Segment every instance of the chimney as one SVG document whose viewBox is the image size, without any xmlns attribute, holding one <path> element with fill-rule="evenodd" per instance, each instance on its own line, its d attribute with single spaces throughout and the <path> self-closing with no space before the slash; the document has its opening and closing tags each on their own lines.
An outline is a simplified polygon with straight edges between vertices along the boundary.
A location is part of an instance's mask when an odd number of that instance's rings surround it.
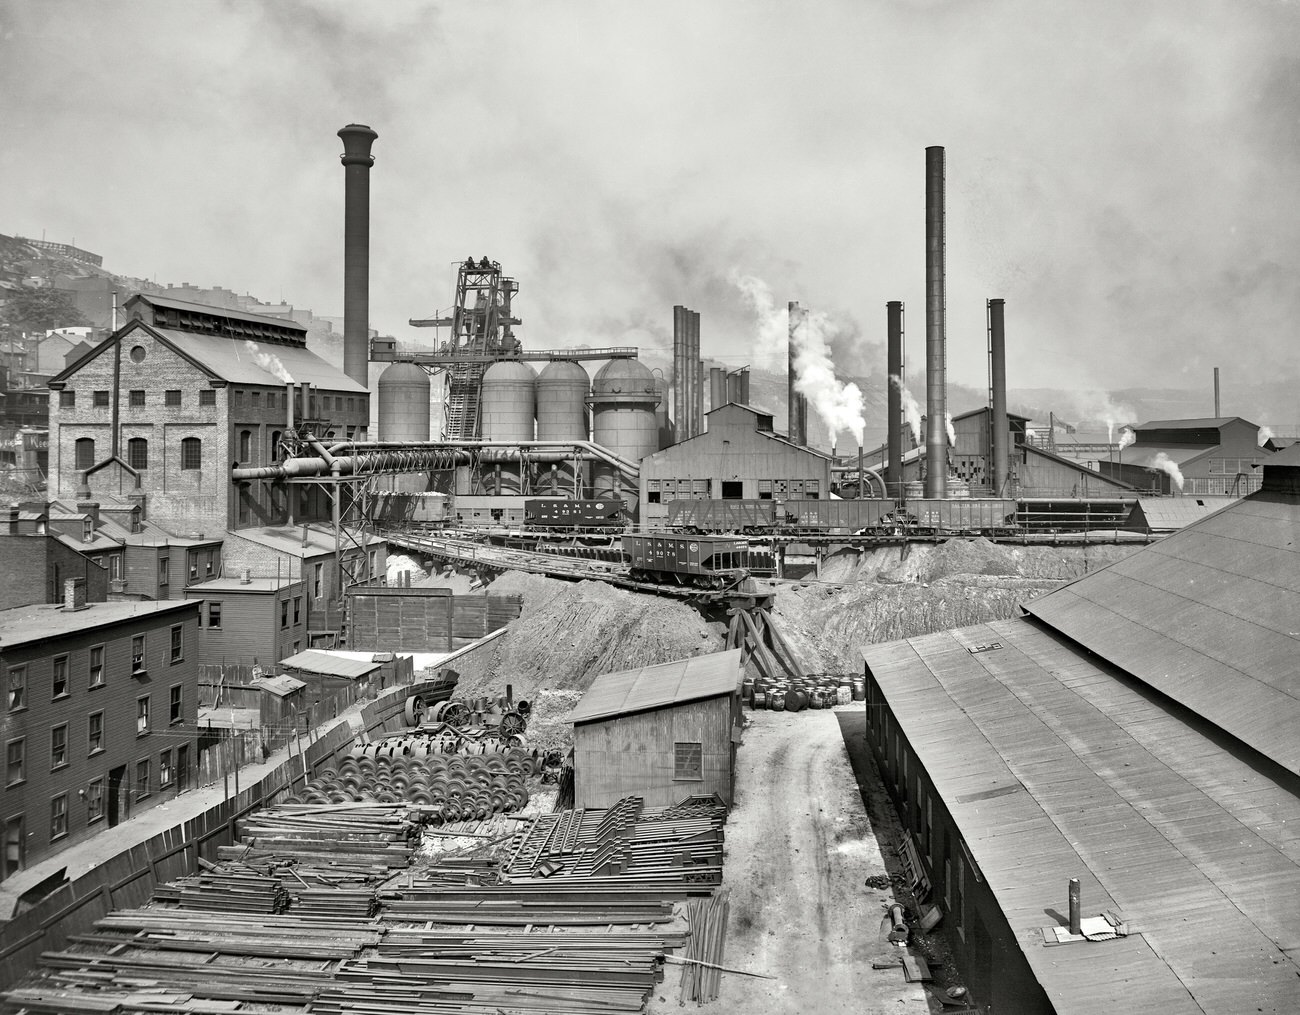
<svg viewBox="0 0 1300 1015">
<path fill-rule="evenodd" d="M 994 497 L 1004 497 L 1009 479 L 1009 431 L 1006 408 L 1006 380 L 1004 318 L 1004 300 L 995 298 L 988 301 L 989 355 L 990 396 L 991 492 Z"/>
<path fill-rule="evenodd" d="M 676 304 L 673 309 L 673 414 L 675 441 L 680 442 L 688 436 L 689 417 L 687 391 L 687 357 L 686 352 L 687 340 L 686 307 Z"/>
<path fill-rule="evenodd" d="M 76 511 L 89 517 L 92 529 L 97 530 L 100 526 L 100 504 L 96 501 L 84 501 L 78 500 L 76 503 Z"/>
<path fill-rule="evenodd" d="M 69 578 L 63 582 L 64 611 L 80 611 L 88 608 L 85 578 Z"/>
<path fill-rule="evenodd" d="M 704 431 L 704 367 L 700 355 L 700 313 L 690 311 L 690 331 L 692 347 L 691 360 L 693 385 L 692 392 L 692 435 L 698 435 Z"/>
<path fill-rule="evenodd" d="M 89 501 L 92 495 L 88 481 L 88 471 L 78 471 L 79 483 L 75 496 L 79 501 Z"/>
<path fill-rule="evenodd" d="M 903 432 L 904 424 L 901 386 L 905 383 L 903 357 L 903 326 L 904 304 L 900 301 L 889 301 L 887 305 L 887 368 L 889 380 L 887 386 L 887 466 L 885 478 L 888 495 L 901 499 L 903 490 Z"/>
<path fill-rule="evenodd" d="M 1214 417 L 1217 419 L 1221 417 L 1220 394 L 1219 367 L 1213 367 L 1214 395 Z"/>
<path fill-rule="evenodd" d="M 293 382 L 286 382 L 285 391 L 286 419 L 286 428 L 284 438 L 287 441 L 291 432 L 293 431 L 295 422 L 295 397 L 297 393 L 297 388 Z"/>
<path fill-rule="evenodd" d="M 719 367 L 712 367 L 709 372 L 710 384 L 710 410 L 717 409 L 728 401 L 726 391 L 726 377 L 724 369 Z"/>
<path fill-rule="evenodd" d="M 337 132 L 346 149 L 340 160 L 345 168 L 344 332 L 344 373 L 363 387 L 368 385 L 369 275 L 369 173 L 374 160 L 370 153 L 372 144 L 379 135 L 366 125 L 349 124 Z"/>
<path fill-rule="evenodd" d="M 925 497 L 930 498 L 945 498 L 948 466 L 948 441 L 946 427 L 946 313 L 945 234 L 945 152 L 942 146 L 926 147 L 926 282 L 927 416 Z"/>
<path fill-rule="evenodd" d="M 20 532 L 20 516 L 21 510 L 18 505 L 10 505 L 8 509 L 8 516 L 7 531 L 9 535 L 18 535 Z"/>
<path fill-rule="evenodd" d="M 788 305 L 788 399 L 787 422 L 788 437 L 791 441 L 800 445 L 807 445 L 807 397 L 796 391 L 797 372 L 795 364 L 795 335 L 798 328 L 803 325 L 804 313 L 797 302 L 790 301 Z"/>
<path fill-rule="evenodd" d="M 142 491 L 140 477 L 137 473 L 135 477 L 135 483 L 134 487 L 125 497 L 131 505 L 139 509 L 138 514 L 140 521 L 147 520 L 147 495 Z"/>
<path fill-rule="evenodd" d="M 247 585 L 252 583 L 252 570 L 247 568 L 242 570 L 239 582 L 240 584 Z"/>
</svg>

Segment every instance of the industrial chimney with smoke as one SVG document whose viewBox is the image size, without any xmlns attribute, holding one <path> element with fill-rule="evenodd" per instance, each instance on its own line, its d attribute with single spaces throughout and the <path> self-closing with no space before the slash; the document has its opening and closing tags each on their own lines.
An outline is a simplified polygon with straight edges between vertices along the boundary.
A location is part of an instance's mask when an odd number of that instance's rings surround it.
<svg viewBox="0 0 1300 1015">
<path fill-rule="evenodd" d="M 368 385 L 369 279 L 369 176 L 374 160 L 369 151 L 378 134 L 365 124 L 349 124 L 337 132 L 346 149 L 340 160 L 345 168 L 344 318 L 344 373 L 363 387 Z"/>
</svg>

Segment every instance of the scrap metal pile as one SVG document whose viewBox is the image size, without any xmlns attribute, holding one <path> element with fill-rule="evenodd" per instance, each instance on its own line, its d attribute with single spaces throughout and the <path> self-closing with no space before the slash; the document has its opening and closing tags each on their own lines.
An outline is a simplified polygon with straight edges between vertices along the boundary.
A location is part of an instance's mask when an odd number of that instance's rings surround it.
<svg viewBox="0 0 1300 1015">
<path fill-rule="evenodd" d="M 480 848 L 440 855 L 427 866 L 417 865 L 419 837 L 431 815 L 424 807 L 371 804 L 279 805 L 240 820 L 241 845 L 222 848 L 222 861 L 164 887 L 147 907 L 112 913 L 42 956 L 42 967 L 22 984 L 0 995 L 0 1009 L 7 1012 L 327 1012 L 606 1013 L 638 1011 L 663 975 L 664 956 L 700 935 L 694 955 L 720 955 L 721 927 L 691 927 L 685 900 L 708 899 L 721 883 L 725 808 L 716 798 L 697 798 L 671 808 L 643 808 L 640 798 L 627 798 L 607 810 L 560 811 L 533 819 L 513 817 L 514 831 L 486 839 Z M 504 818 L 458 823 L 455 832 L 474 835 L 473 828 L 499 830 Z"/>
</svg>

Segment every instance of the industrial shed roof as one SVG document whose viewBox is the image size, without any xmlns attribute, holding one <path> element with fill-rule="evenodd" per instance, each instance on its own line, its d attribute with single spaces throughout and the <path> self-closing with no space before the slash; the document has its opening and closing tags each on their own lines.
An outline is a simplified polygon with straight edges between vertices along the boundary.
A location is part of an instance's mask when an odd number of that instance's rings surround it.
<svg viewBox="0 0 1300 1015">
<path fill-rule="evenodd" d="M 1237 502 L 1105 568 L 1026 604 L 1025 610 L 1095 654 L 1173 698 L 1293 772 L 1300 772 L 1300 673 L 1295 666 L 1300 654 L 1300 497 L 1260 492 Z"/>
<path fill-rule="evenodd" d="M 234 320 L 270 324 L 299 331 L 305 336 L 308 330 L 306 326 L 280 315 L 255 314 L 235 308 L 205 304 L 171 298 L 157 293 L 139 293 L 127 301 L 127 305 L 140 301 L 160 307 L 229 318 Z"/>
<path fill-rule="evenodd" d="M 1300 987 L 1300 800 L 1202 729 L 1172 714 L 1139 688 L 1032 622 L 1022 618 L 863 648 L 864 657 L 898 724 L 955 820 L 979 876 L 991 889 L 1035 975 L 1059 1015 L 1105 1011 L 1185 1013 L 1292 1010 Z M 1080 878 L 1084 917 L 1112 910 L 1129 922 L 1130 936 L 1110 941 L 1045 946 L 1041 929 L 1059 923 L 1048 911 L 1065 912 L 1070 877 Z"/>
<path fill-rule="evenodd" d="M 1117 453 L 1116 465 L 1130 465 L 1156 469 L 1154 462 L 1159 455 L 1163 454 L 1175 464 L 1182 465 L 1216 448 L 1219 445 L 1134 445 L 1124 448 Z"/>
<path fill-rule="evenodd" d="M 1220 428 L 1235 421 L 1239 421 L 1254 425 L 1240 417 L 1206 417 L 1200 418 L 1153 420 L 1138 424 L 1132 427 L 1135 431 L 1150 429 L 1193 429 Z"/>
<path fill-rule="evenodd" d="M 382 664 L 374 662 L 339 656 L 325 651 L 309 649 L 279 661 L 281 667 L 328 675 L 351 678 L 358 678 L 381 668 Z"/>
<path fill-rule="evenodd" d="M 598 676 L 573 711 L 572 720 L 575 725 L 605 718 L 651 710 L 736 692 L 741 681 L 740 650 L 735 649 Z"/>
<path fill-rule="evenodd" d="M 1195 521 L 1236 502 L 1236 498 L 1221 496 L 1181 496 L 1177 497 L 1138 497 L 1124 527 L 1131 530 L 1152 533 L 1176 531 Z"/>
<path fill-rule="evenodd" d="M 150 327 L 150 330 L 217 376 L 231 383 L 276 386 L 286 383 L 281 377 L 259 365 L 245 341 L 226 337 Z M 328 390 L 339 390 L 364 394 L 369 390 L 308 349 L 296 346 L 267 343 L 258 345 L 262 354 L 276 356 L 296 384 L 307 383 Z"/>
</svg>

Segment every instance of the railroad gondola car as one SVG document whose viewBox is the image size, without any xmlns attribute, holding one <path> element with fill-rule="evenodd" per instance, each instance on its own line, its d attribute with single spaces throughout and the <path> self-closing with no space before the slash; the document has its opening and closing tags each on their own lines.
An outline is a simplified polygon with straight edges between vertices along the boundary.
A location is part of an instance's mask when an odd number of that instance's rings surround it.
<svg viewBox="0 0 1300 1015">
<path fill-rule="evenodd" d="M 592 499 L 574 499 L 549 498 L 545 499 L 530 499 L 525 502 L 525 524 L 531 531 L 548 531 L 569 532 L 577 530 L 610 530 L 623 528 L 627 521 L 627 513 L 623 501 L 618 498 Z"/>
<path fill-rule="evenodd" d="M 777 504 L 774 500 L 716 499 L 685 499 L 669 501 L 668 506 L 668 525 L 670 529 L 692 533 L 768 534 L 777 530 Z"/>
<path fill-rule="evenodd" d="M 908 499 L 905 506 L 910 517 L 908 531 L 920 535 L 979 535 L 994 536 L 1016 532 L 1017 501 L 1010 499 L 988 498 L 967 498 L 933 499 Z"/>
<path fill-rule="evenodd" d="M 797 535 L 842 535 L 875 534 L 891 518 L 897 506 L 893 500 L 870 499 L 840 500 L 803 499 L 785 501 L 778 504 L 782 532 Z"/>
<path fill-rule="evenodd" d="M 745 540 L 717 536 L 655 535 L 626 535 L 622 536 L 623 550 L 631 565 L 630 576 L 635 580 L 661 584 L 690 585 L 718 589 L 734 585 L 749 574 L 749 549 Z"/>
</svg>

